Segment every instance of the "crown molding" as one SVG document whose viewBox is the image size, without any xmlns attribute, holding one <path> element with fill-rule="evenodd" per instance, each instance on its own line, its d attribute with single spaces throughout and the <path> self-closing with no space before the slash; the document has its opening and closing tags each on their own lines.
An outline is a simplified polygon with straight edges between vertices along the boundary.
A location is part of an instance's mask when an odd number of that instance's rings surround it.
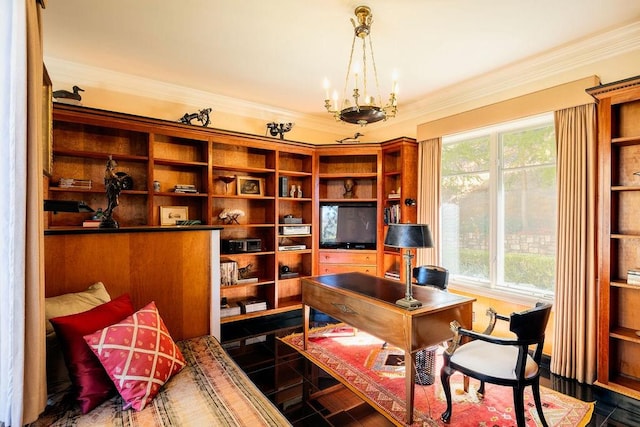
<svg viewBox="0 0 640 427">
<path fill-rule="evenodd" d="M 558 48 L 436 91 L 415 102 L 400 104 L 398 116 L 393 120 L 376 124 L 376 128 L 380 130 L 387 127 L 416 126 L 428 116 L 432 116 L 445 111 L 449 114 L 454 110 L 473 103 L 480 104 L 483 99 L 500 97 L 500 93 L 513 97 L 513 91 L 519 88 L 525 93 L 531 90 L 531 86 L 553 77 L 605 59 L 640 49 L 640 21 L 585 39 Z M 344 133 L 339 124 L 327 115 L 302 113 L 269 105 L 265 105 L 173 84 L 158 81 L 52 57 L 46 56 L 45 61 L 50 74 L 58 84 L 76 84 L 99 88 L 109 88 L 114 91 L 163 101 L 178 102 L 187 105 L 205 105 L 217 110 L 240 116 L 266 120 L 278 119 L 294 122 L 299 126 L 327 133 Z M 495 102 L 502 99 L 491 99 Z"/>
<path fill-rule="evenodd" d="M 513 97 L 513 89 L 522 88 L 522 94 L 528 93 L 532 84 L 550 79 L 555 76 L 610 58 L 627 53 L 640 50 L 640 21 L 548 51 L 536 56 L 501 68 L 472 79 L 436 91 L 422 99 L 404 106 L 401 114 L 415 118 L 440 111 L 450 111 L 458 106 L 464 105 L 509 91 Z M 581 75 L 575 78 L 585 77 Z"/>
</svg>

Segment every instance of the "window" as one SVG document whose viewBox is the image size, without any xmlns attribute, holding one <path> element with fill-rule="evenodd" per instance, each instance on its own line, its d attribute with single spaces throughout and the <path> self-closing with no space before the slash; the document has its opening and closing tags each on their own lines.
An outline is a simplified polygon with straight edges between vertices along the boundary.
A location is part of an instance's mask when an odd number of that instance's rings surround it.
<svg viewBox="0 0 640 427">
<path fill-rule="evenodd" d="M 442 265 L 449 269 L 451 281 L 527 295 L 553 297 L 555 279 L 556 221 L 556 152 L 553 114 L 539 116 L 443 138 L 442 158 L 441 205 L 442 231 L 441 235 Z"/>
</svg>

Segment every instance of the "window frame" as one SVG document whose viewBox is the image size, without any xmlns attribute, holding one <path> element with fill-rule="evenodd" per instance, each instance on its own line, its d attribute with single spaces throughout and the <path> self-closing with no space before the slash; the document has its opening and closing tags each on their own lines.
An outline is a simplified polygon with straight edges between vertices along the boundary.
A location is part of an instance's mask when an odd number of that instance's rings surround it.
<svg viewBox="0 0 640 427">
<path fill-rule="evenodd" d="M 504 285 L 505 249 L 504 245 L 505 239 L 504 219 L 505 215 L 504 201 L 504 174 L 517 168 L 503 168 L 503 144 L 502 135 L 511 131 L 524 131 L 547 125 L 554 126 L 554 112 L 549 112 L 454 134 L 442 136 L 442 146 L 486 135 L 489 139 L 489 160 L 487 172 L 489 176 L 487 183 L 489 187 L 489 234 L 488 238 L 489 258 L 489 276 L 487 280 L 475 280 L 458 276 L 450 273 L 450 282 L 449 286 L 453 289 L 506 300 L 517 303 L 528 304 L 541 300 L 553 301 L 554 297 L 554 291 L 520 289 L 516 286 L 511 287 Z M 531 169 L 545 166 L 545 165 L 524 166 L 520 169 Z M 442 233 L 440 233 L 439 251 L 442 260 Z M 440 230 L 443 222 L 442 203 L 440 208 Z M 553 230 L 557 240 L 557 226 Z M 441 188 L 444 175 L 441 178 Z M 555 166 L 557 168 L 557 159 Z"/>
</svg>

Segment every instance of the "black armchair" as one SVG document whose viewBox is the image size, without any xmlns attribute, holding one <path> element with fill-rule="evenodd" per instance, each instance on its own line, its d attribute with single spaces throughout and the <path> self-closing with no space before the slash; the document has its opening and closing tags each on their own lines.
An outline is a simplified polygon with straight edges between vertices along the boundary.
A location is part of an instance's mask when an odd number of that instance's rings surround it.
<svg viewBox="0 0 640 427">
<path fill-rule="evenodd" d="M 483 395 L 485 382 L 513 388 L 514 406 L 518 427 L 525 426 L 525 411 L 523 397 L 525 387 L 531 385 L 536 408 L 543 426 L 547 426 L 542 409 L 539 387 L 539 367 L 545 336 L 545 331 L 551 310 L 551 304 L 538 303 L 534 308 L 507 316 L 499 315 L 491 308 L 487 312 L 491 322 L 483 334 L 462 328 L 455 320 L 450 324 L 455 335 L 444 355 L 444 362 L 441 372 L 441 380 L 447 403 L 447 409 L 441 416 L 442 422 L 449 423 L 452 413 L 452 403 L 449 377 L 456 371 L 481 382 L 478 393 Z M 516 335 L 516 339 L 494 337 L 490 335 L 498 319 L 509 322 L 510 331 Z M 462 337 L 467 337 L 473 340 L 460 345 Z M 531 346 L 532 354 L 528 353 Z"/>
</svg>

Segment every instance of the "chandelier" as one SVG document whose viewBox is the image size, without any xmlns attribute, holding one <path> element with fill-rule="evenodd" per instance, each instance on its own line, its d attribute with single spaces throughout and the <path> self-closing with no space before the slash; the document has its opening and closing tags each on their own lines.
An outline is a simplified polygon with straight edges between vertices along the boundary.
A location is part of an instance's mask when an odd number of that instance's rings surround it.
<svg viewBox="0 0 640 427">
<path fill-rule="evenodd" d="M 333 97 L 329 98 L 330 85 L 328 79 L 324 80 L 325 96 L 325 107 L 329 113 L 333 114 L 336 120 L 363 126 L 390 118 L 395 117 L 397 110 L 397 83 L 394 78 L 391 92 L 386 105 L 382 104 L 379 87 L 376 65 L 374 59 L 373 49 L 370 32 L 372 20 L 371 8 L 365 6 L 358 6 L 354 12 L 357 18 L 358 25 L 351 19 L 354 29 L 354 33 L 345 81 L 342 100 L 339 102 L 337 90 L 333 92 Z M 356 49 L 357 40 L 362 42 L 362 64 L 354 63 L 354 53 Z M 352 96 L 353 102 L 348 99 L 347 94 L 349 78 L 352 74 L 354 79 Z M 370 77 L 374 77 L 375 93 L 371 92 Z"/>
</svg>

